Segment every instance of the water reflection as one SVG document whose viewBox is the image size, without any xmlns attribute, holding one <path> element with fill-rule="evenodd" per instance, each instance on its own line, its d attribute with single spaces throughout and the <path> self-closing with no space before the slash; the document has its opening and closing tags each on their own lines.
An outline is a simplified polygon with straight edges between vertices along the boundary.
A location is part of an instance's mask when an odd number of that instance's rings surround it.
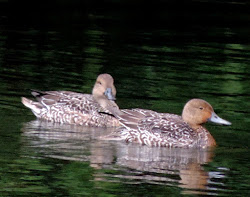
<svg viewBox="0 0 250 197">
<path fill-rule="evenodd" d="M 26 151 L 36 152 L 38 157 L 45 157 L 54 158 L 67 161 L 73 161 L 90 162 L 90 166 L 95 169 L 94 178 L 95 181 L 106 181 L 125 182 L 129 180 L 130 184 L 147 183 L 161 185 L 178 186 L 183 189 L 183 193 L 208 193 L 215 189 L 207 187 L 211 177 L 211 173 L 205 171 L 202 165 L 212 161 L 213 155 L 213 150 L 185 149 L 172 149 L 142 146 L 111 141 L 103 140 L 103 137 L 113 132 L 113 129 L 91 128 L 86 128 L 73 125 L 62 125 L 36 120 L 25 124 L 22 129 L 23 133 L 23 142 L 29 147 Z"/>
</svg>

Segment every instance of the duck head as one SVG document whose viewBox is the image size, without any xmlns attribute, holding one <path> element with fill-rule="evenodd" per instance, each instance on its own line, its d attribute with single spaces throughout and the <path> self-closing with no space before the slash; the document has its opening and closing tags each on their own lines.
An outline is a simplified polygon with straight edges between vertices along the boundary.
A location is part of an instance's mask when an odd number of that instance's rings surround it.
<svg viewBox="0 0 250 197">
<path fill-rule="evenodd" d="M 193 99 L 189 101 L 188 101 L 184 107 L 182 114 L 182 117 L 184 121 L 188 123 L 191 127 L 196 128 L 200 125 L 207 122 L 208 121 L 213 122 L 218 124 L 227 125 L 231 125 L 231 123 L 230 122 L 219 117 L 214 111 L 212 107 L 209 103 L 204 100 L 200 99 Z"/>
<path fill-rule="evenodd" d="M 92 92 L 93 97 L 97 100 L 102 99 L 115 100 L 116 93 L 116 89 L 114 85 L 114 80 L 112 76 L 108 74 L 101 74 L 98 76 L 93 89 Z"/>
</svg>

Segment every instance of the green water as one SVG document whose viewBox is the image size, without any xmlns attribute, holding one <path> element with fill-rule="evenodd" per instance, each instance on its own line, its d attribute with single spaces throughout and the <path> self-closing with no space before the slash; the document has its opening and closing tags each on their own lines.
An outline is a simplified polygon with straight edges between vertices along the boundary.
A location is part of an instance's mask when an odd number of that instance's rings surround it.
<svg viewBox="0 0 250 197">
<path fill-rule="evenodd" d="M 0 196 L 168 196 L 193 195 L 250 196 L 250 166 L 249 142 L 250 86 L 250 49 L 249 4 L 242 2 L 237 3 L 221 1 L 201 2 L 197 1 L 187 2 L 183 6 L 170 2 L 157 1 L 142 8 L 140 1 L 108 1 L 104 2 L 92 1 L 62 1 L 51 4 L 41 1 L 31 4 L 32 10 L 25 1 L 0 1 L 0 162 Z M 143 108 L 163 112 L 181 114 L 184 103 L 193 98 L 203 98 L 212 105 L 219 116 L 233 123 L 230 127 L 207 124 L 206 127 L 214 137 L 218 145 L 215 150 L 179 149 L 152 148 L 118 142 L 102 140 L 102 136 L 109 133 L 112 129 L 85 128 L 69 125 L 57 125 L 36 120 L 33 114 L 20 103 L 20 96 L 31 98 L 29 89 L 48 90 L 67 90 L 90 93 L 97 74 L 108 72 L 114 77 L 117 90 L 117 102 L 120 108 Z"/>
</svg>

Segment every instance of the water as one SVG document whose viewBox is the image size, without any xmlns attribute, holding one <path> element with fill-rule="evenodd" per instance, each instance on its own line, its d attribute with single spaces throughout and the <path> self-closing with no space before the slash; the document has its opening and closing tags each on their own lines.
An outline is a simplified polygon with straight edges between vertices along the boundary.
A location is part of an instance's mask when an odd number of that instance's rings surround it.
<svg viewBox="0 0 250 197">
<path fill-rule="evenodd" d="M 229 196 L 233 195 L 248 196 L 250 188 L 249 123 L 250 106 L 249 101 L 250 84 L 249 75 L 250 56 L 249 33 L 249 5 L 243 1 L 238 3 L 217 1 L 205 2 L 187 2 L 184 9 L 177 4 L 160 2 L 141 8 L 140 2 L 112 2 L 100 3 L 96 1 L 49 3 L 39 2 L 30 9 L 25 3 L 4 1 L 0 1 L 0 124 L 0 196 L 81 196 L 145 196 L 214 195 Z M 137 107 L 151 109 L 161 112 L 181 113 L 184 104 L 191 98 L 203 98 L 212 104 L 217 114 L 233 123 L 230 127 L 207 124 L 206 127 L 216 139 L 218 146 L 212 150 L 153 148 L 103 140 L 103 136 L 110 133 L 112 129 L 85 128 L 69 125 L 57 125 L 36 120 L 32 113 L 20 103 L 20 96 L 31 97 L 29 89 L 50 90 L 67 90 L 90 93 L 97 75 L 105 72 L 109 73 L 114 77 L 117 90 L 117 103 L 122 108 L 130 108 Z M 195 12 L 190 12 L 190 8 L 195 8 Z"/>
</svg>

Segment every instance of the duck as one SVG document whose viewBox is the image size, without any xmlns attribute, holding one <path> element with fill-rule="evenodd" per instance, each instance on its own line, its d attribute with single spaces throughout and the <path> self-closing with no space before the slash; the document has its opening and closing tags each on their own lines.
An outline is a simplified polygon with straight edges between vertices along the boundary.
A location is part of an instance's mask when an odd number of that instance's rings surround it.
<svg viewBox="0 0 250 197">
<path fill-rule="evenodd" d="M 32 90 L 31 93 L 36 99 L 38 101 L 34 101 L 24 97 L 21 98 L 21 102 L 27 107 L 30 108 L 35 116 L 40 119 L 64 124 L 71 124 L 94 127 L 116 127 L 120 125 L 119 121 L 108 111 L 104 109 L 111 103 L 114 109 L 114 106 L 118 107 L 115 102 L 116 90 L 113 77 L 109 74 L 105 73 L 98 76 L 92 90 L 92 94 L 86 94 L 69 91 L 44 91 Z"/>
<path fill-rule="evenodd" d="M 184 107 L 181 116 L 175 114 L 165 113 L 159 113 L 151 110 L 135 108 L 137 109 L 127 109 L 121 110 L 110 105 L 108 110 L 120 121 L 121 127 L 117 131 L 119 138 L 129 143 L 138 143 L 142 145 L 161 147 L 176 147 L 180 148 L 183 147 L 190 148 L 194 147 L 201 148 L 216 147 L 216 141 L 207 129 L 202 125 L 207 122 L 211 122 L 223 125 L 230 125 L 232 123 L 219 117 L 214 111 L 212 106 L 204 100 L 194 98 L 187 102 Z"/>
</svg>

